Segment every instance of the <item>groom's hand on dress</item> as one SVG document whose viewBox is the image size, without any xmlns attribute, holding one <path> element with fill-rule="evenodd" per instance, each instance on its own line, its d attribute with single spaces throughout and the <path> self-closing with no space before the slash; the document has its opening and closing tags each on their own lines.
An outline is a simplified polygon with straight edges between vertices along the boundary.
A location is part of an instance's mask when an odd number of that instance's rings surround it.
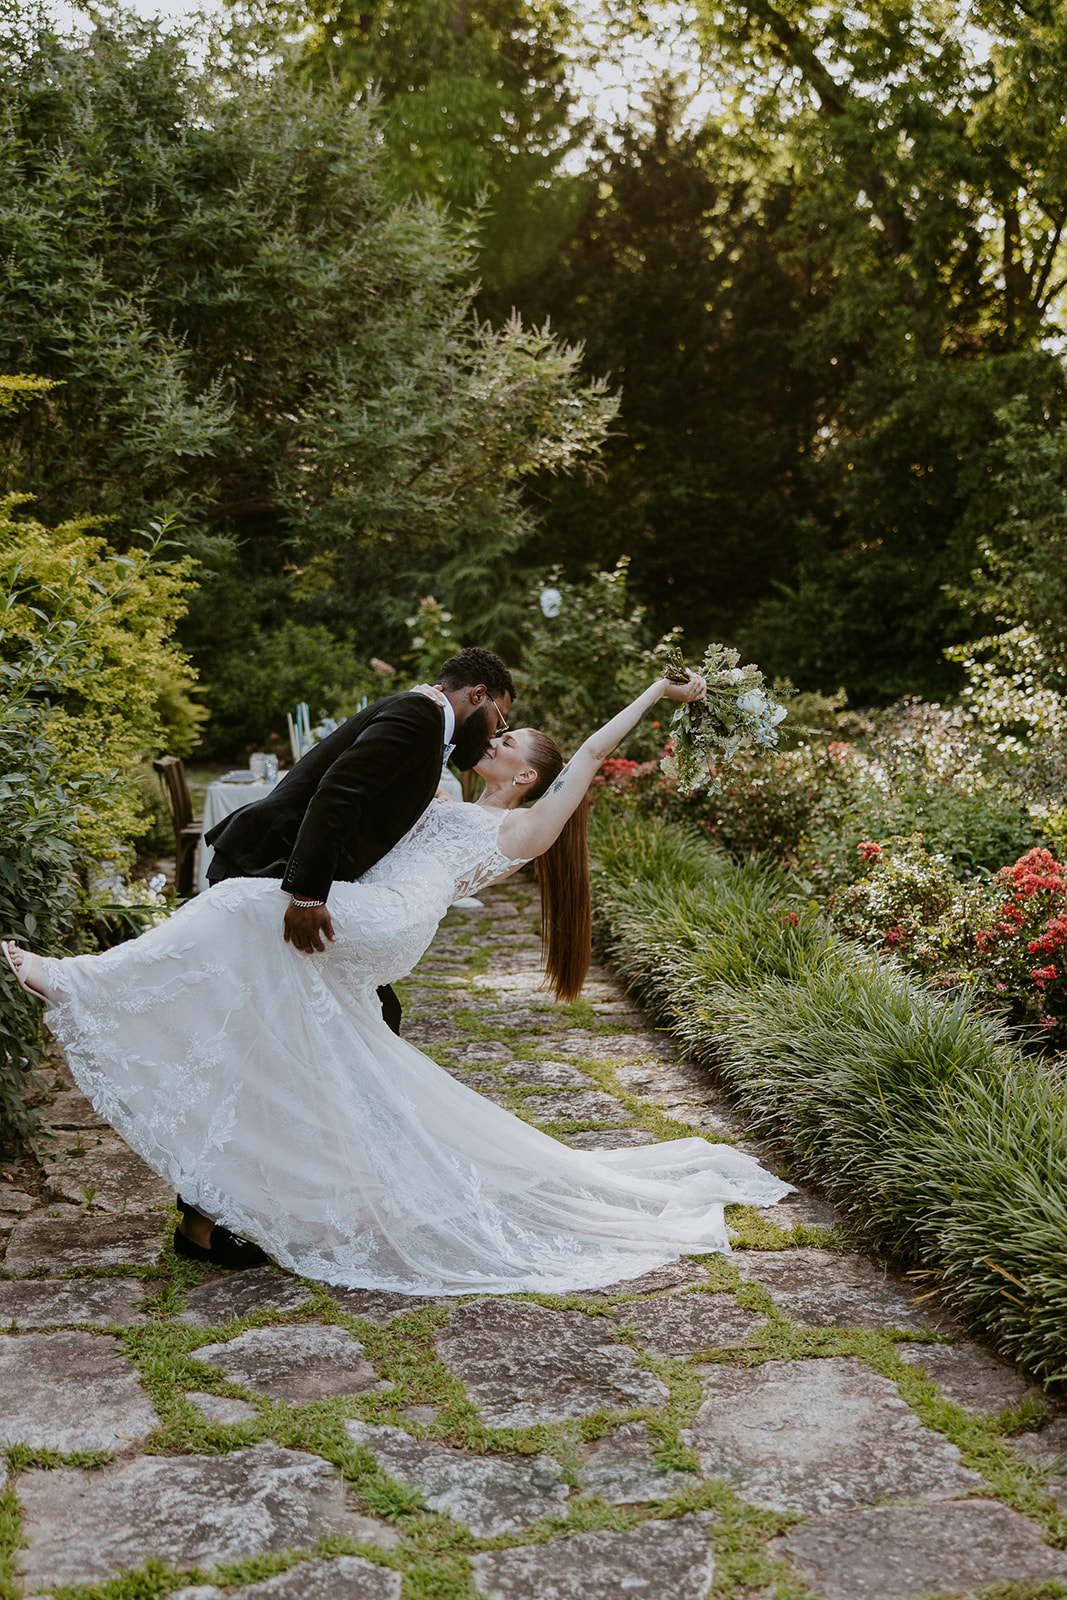
<svg viewBox="0 0 1067 1600">
<path fill-rule="evenodd" d="M 286 911 L 284 919 L 284 941 L 291 943 L 302 953 L 322 953 L 325 948 L 323 937 L 332 942 L 336 939 L 329 912 L 325 904 L 314 906 L 299 906 L 291 902 Z"/>
</svg>

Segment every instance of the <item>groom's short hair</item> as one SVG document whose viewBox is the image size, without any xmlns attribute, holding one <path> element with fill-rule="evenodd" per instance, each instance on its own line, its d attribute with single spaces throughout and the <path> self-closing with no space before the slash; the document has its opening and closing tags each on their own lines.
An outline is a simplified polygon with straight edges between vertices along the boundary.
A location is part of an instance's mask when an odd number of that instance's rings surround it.
<svg viewBox="0 0 1067 1600">
<path fill-rule="evenodd" d="M 508 695 L 513 702 L 516 697 L 516 689 L 510 673 L 501 658 L 492 651 L 476 647 L 468 647 L 459 651 L 444 663 L 437 676 L 436 684 L 449 689 L 459 689 L 484 684 L 490 694 Z"/>
</svg>

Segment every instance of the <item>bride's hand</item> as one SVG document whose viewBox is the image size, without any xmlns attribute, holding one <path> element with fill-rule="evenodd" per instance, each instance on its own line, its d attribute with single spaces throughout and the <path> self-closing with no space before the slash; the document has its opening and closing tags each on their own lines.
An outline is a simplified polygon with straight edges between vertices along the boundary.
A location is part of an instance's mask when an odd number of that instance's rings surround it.
<svg viewBox="0 0 1067 1600">
<path fill-rule="evenodd" d="M 410 692 L 417 693 L 429 698 L 442 707 L 447 703 L 446 697 L 441 689 L 427 684 L 419 684 L 413 686 Z"/>
<path fill-rule="evenodd" d="M 663 697 L 686 703 L 695 703 L 705 699 L 707 692 L 706 679 L 689 669 L 686 683 L 674 683 L 664 679 Z"/>
</svg>

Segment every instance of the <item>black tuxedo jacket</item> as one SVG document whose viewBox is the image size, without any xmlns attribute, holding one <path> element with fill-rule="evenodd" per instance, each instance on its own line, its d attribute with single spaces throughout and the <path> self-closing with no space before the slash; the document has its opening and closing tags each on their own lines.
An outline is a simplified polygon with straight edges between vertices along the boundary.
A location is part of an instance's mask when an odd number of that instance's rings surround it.
<svg viewBox="0 0 1067 1600">
<path fill-rule="evenodd" d="M 325 901 L 333 880 L 354 881 L 385 855 L 427 808 L 439 783 L 442 768 L 444 719 L 441 708 L 424 694 L 408 693 L 391 696 L 364 709 L 307 752 L 270 794 L 232 814 L 204 836 L 215 852 L 208 874 L 212 882 L 235 876 L 282 878 L 282 888 L 300 898 Z"/>
</svg>

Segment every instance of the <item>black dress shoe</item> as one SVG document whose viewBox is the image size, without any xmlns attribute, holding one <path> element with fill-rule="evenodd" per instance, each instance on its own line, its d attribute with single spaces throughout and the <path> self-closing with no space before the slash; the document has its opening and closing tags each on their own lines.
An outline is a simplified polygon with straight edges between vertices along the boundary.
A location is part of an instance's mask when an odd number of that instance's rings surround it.
<svg viewBox="0 0 1067 1600">
<path fill-rule="evenodd" d="M 217 1223 L 211 1232 L 209 1245 L 205 1247 L 197 1244 L 181 1231 L 180 1227 L 175 1229 L 173 1244 L 175 1253 L 183 1258 L 230 1270 L 241 1270 L 262 1265 L 269 1261 L 269 1257 L 258 1245 L 236 1235 Z"/>
</svg>

